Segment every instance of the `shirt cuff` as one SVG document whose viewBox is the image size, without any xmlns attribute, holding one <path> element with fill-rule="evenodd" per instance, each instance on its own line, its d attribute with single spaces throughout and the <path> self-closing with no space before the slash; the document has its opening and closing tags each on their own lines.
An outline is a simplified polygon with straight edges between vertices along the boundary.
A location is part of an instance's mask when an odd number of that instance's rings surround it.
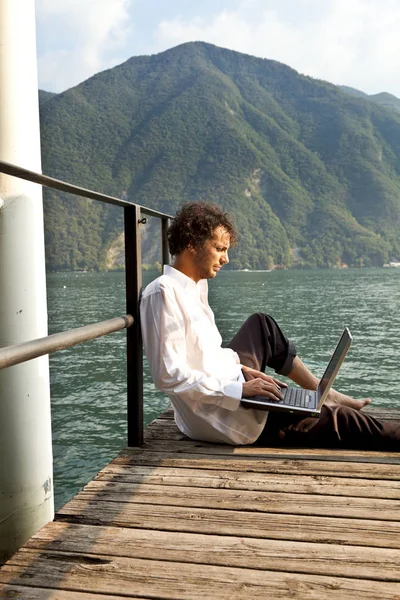
<svg viewBox="0 0 400 600">
<path fill-rule="evenodd" d="M 241 382 L 231 382 L 224 386 L 223 390 L 224 398 L 223 403 L 223 407 L 229 410 L 237 410 L 240 405 L 240 401 L 242 397 L 242 392 L 243 388 Z"/>
</svg>

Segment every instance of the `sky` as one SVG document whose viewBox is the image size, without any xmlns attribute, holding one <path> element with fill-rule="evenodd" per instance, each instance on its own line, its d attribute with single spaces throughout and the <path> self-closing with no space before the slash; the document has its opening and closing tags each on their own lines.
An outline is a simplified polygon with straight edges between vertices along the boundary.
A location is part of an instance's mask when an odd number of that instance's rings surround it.
<svg viewBox="0 0 400 600">
<path fill-rule="evenodd" d="M 226 48 L 287 64 L 301 73 L 336 84 L 350 86 L 371 94 L 385 91 L 400 97 L 400 0 L 198 0 L 54 0 L 36 0 L 36 18 L 39 88 L 49 91 L 61 92 L 104 70 L 120 64 L 133 56 L 155 54 L 187 41 L 204 41 Z"/>
</svg>

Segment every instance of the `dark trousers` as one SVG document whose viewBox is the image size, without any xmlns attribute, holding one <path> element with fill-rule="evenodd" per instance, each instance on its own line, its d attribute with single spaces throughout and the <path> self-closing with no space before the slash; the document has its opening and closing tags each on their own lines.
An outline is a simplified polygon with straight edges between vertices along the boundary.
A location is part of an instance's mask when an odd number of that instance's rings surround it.
<svg viewBox="0 0 400 600">
<path fill-rule="evenodd" d="M 340 405 L 330 406 L 323 405 L 320 417 L 310 417 L 302 418 L 287 412 L 270 412 L 265 428 L 255 444 L 269 446 L 290 446 L 390 450 L 400 450 L 400 423 L 380 421 L 360 411 Z M 268 315 L 258 313 L 249 317 L 228 346 L 237 352 L 242 364 L 263 372 L 267 366 L 275 370 L 277 374 L 288 375 L 291 371 L 296 353 L 294 346 L 284 335 L 276 321 Z"/>
</svg>

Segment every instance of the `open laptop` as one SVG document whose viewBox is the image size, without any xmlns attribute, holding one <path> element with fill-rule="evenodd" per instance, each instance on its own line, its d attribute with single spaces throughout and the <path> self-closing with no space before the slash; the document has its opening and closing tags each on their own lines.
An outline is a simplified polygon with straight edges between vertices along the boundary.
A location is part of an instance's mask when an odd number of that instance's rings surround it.
<svg viewBox="0 0 400 600">
<path fill-rule="evenodd" d="M 352 337 L 348 328 L 346 327 L 319 383 L 317 390 L 307 390 L 290 387 L 280 389 L 284 399 L 277 401 L 261 396 L 256 396 L 242 400 L 241 404 L 247 408 L 254 408 L 271 411 L 288 411 L 295 414 L 311 416 L 319 416 L 322 407 L 339 370 L 350 347 L 352 341 Z"/>
</svg>

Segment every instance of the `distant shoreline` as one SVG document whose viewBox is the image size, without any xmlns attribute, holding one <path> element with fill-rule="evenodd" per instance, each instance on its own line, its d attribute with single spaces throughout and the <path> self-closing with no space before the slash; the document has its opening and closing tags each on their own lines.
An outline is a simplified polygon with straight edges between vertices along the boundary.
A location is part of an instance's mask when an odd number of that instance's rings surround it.
<svg viewBox="0 0 400 600">
<path fill-rule="evenodd" d="M 400 263 L 396 263 L 396 265 L 387 264 L 380 266 L 371 266 L 364 267 L 351 266 L 341 267 L 337 266 L 333 267 L 298 267 L 300 266 L 283 267 L 268 269 L 233 269 L 225 268 L 221 273 L 237 273 L 241 272 L 254 273 L 268 273 L 278 271 L 324 271 L 349 270 L 354 269 L 358 270 L 369 269 L 378 269 L 393 270 L 400 269 Z M 53 273 L 73 273 L 77 274 L 98 273 L 125 273 L 124 267 L 119 269 L 94 269 L 60 270 L 46 269 L 46 274 Z M 161 271 L 155 268 L 144 269 L 144 272 L 159 272 Z"/>
</svg>

